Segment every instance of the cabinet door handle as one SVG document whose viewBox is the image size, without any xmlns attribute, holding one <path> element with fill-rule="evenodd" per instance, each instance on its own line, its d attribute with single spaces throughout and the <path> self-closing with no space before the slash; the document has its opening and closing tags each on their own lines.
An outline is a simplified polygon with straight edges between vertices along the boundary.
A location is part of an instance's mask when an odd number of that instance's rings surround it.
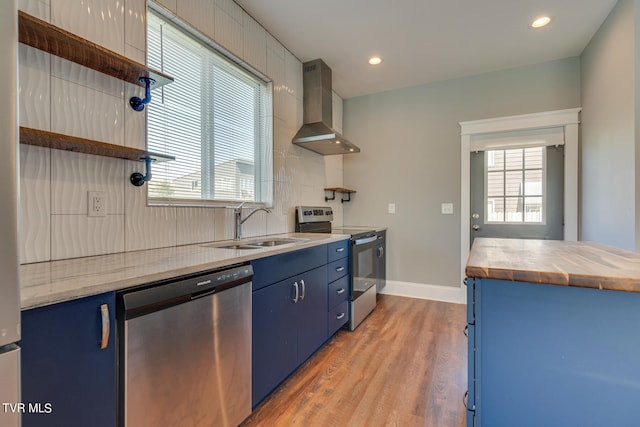
<svg viewBox="0 0 640 427">
<path fill-rule="evenodd" d="M 468 391 L 469 390 L 465 391 L 463 398 L 463 403 L 466 409 L 468 410 Z"/>
<path fill-rule="evenodd" d="M 295 287 L 295 298 L 293 300 L 294 303 L 297 303 L 299 298 L 299 289 L 298 282 L 295 282 L 293 286 Z"/>
<path fill-rule="evenodd" d="M 337 290 L 336 293 L 340 295 L 341 294 L 345 292 L 345 289 L 343 288 L 341 288 Z"/>
<path fill-rule="evenodd" d="M 306 292 L 306 289 L 304 280 L 299 281 L 301 282 L 302 287 L 302 291 L 300 299 L 301 301 L 304 300 Z"/>
<path fill-rule="evenodd" d="M 468 337 L 468 325 L 465 325 L 464 332 L 465 337 Z"/>
<path fill-rule="evenodd" d="M 336 272 L 341 272 L 346 268 L 343 266 L 339 266 L 341 267 L 336 268 Z"/>
<path fill-rule="evenodd" d="M 336 320 L 340 320 L 345 317 L 345 313 L 343 312 L 339 313 L 336 317 Z"/>
<path fill-rule="evenodd" d="M 102 324 L 102 333 L 100 349 L 102 350 L 107 348 L 109 342 L 110 328 L 109 309 L 107 304 L 102 304 L 100 307 L 101 316 Z"/>
<path fill-rule="evenodd" d="M 344 252 L 345 248 L 344 247 L 340 247 L 336 249 L 336 252 L 341 253 L 339 252 Z"/>
</svg>

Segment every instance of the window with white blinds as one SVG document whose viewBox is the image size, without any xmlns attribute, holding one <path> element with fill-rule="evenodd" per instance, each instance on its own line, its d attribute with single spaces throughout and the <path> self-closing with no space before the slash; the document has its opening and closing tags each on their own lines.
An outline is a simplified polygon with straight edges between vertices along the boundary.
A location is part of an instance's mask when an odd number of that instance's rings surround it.
<svg viewBox="0 0 640 427">
<path fill-rule="evenodd" d="M 216 52 L 212 47 L 159 16 L 150 11 L 148 23 L 148 65 L 173 77 L 175 81 L 154 92 L 147 110 L 147 145 L 149 151 L 173 155 L 177 160 L 153 165 L 153 177 L 148 186 L 149 204 L 202 205 L 244 201 L 271 204 L 272 165 L 267 162 L 271 159 L 272 141 L 270 121 L 271 92 L 269 84 Z"/>
</svg>

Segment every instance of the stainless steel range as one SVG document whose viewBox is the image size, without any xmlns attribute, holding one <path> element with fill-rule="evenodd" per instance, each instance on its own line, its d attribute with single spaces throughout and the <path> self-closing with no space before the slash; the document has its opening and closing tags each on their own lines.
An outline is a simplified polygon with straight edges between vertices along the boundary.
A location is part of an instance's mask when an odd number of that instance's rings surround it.
<svg viewBox="0 0 640 427">
<path fill-rule="evenodd" d="M 370 227 L 340 227 L 332 228 L 333 213 L 330 207 L 297 206 L 296 211 L 296 220 L 295 229 L 299 232 L 350 234 L 350 271 L 351 275 L 349 295 L 350 300 L 349 329 L 353 331 L 376 306 L 376 292 L 384 287 L 386 271 L 385 263 L 386 257 L 385 251 L 386 237 L 385 231 Z"/>
</svg>

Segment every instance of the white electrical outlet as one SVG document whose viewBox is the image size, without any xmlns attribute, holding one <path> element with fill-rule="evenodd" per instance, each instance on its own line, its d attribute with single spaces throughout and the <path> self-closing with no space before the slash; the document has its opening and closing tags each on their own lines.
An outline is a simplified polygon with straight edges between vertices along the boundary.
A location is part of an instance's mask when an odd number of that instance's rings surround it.
<svg viewBox="0 0 640 427">
<path fill-rule="evenodd" d="M 388 213 L 391 214 L 395 214 L 396 212 L 396 207 L 395 203 L 389 203 L 388 206 Z"/>
<path fill-rule="evenodd" d="M 454 212 L 453 207 L 453 203 L 442 203 L 441 206 L 441 213 L 444 214 L 453 214 Z"/>
<path fill-rule="evenodd" d="M 88 191 L 88 217 L 102 217 L 106 216 L 106 193 L 103 191 Z"/>
</svg>

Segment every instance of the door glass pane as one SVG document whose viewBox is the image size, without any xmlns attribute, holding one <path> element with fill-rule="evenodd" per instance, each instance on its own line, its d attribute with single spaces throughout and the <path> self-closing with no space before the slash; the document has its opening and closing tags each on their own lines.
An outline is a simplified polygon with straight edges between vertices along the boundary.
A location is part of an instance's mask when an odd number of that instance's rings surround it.
<svg viewBox="0 0 640 427">
<path fill-rule="evenodd" d="M 543 215 L 542 197 L 525 197 L 524 201 L 525 205 L 524 208 L 525 222 L 542 222 L 543 218 L 542 213 Z"/>
<path fill-rule="evenodd" d="M 511 150 L 505 150 L 505 170 L 523 170 L 523 149 L 513 149 Z"/>
<path fill-rule="evenodd" d="M 542 170 L 526 170 L 525 173 L 525 180 L 524 195 L 531 196 L 542 196 Z"/>
<path fill-rule="evenodd" d="M 505 196 L 517 196 L 522 195 L 522 171 L 507 171 L 505 174 Z"/>
<path fill-rule="evenodd" d="M 510 197 L 505 199 L 505 222 L 522 222 L 523 215 L 523 197 Z"/>
<path fill-rule="evenodd" d="M 500 198 L 489 198 L 487 202 L 487 222 L 504 222 L 504 200 L 501 196 Z"/>
<path fill-rule="evenodd" d="M 486 152 L 485 176 L 486 182 L 486 222 L 501 222 L 544 223 L 545 171 L 546 147 L 532 147 L 528 148 L 501 150 L 494 150 Z"/>
<path fill-rule="evenodd" d="M 487 177 L 487 194 L 489 197 L 496 196 L 504 196 L 504 174 L 502 170 L 498 172 L 488 172 Z"/>
</svg>

